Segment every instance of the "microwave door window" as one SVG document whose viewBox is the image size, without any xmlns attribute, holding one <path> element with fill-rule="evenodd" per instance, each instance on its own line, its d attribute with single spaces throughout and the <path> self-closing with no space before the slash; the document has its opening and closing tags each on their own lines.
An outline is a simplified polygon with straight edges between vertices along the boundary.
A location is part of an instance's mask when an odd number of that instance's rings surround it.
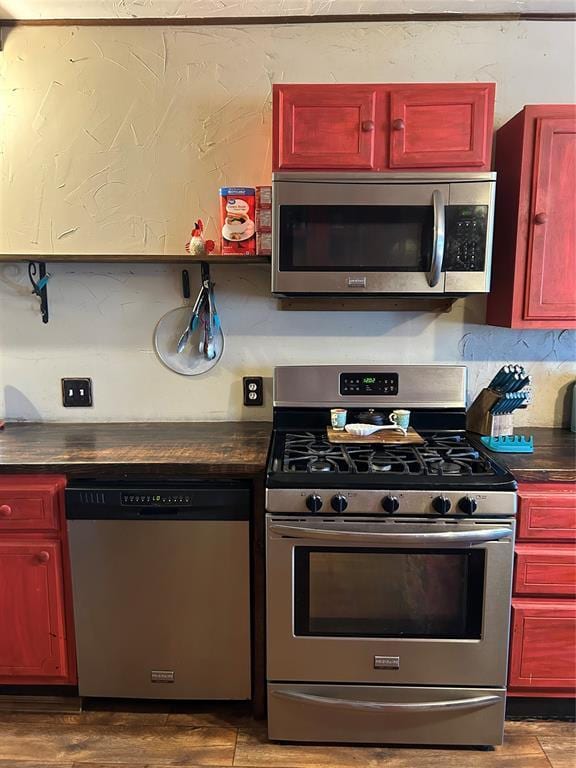
<svg viewBox="0 0 576 768">
<path fill-rule="evenodd" d="M 481 635 L 485 554 L 482 550 L 472 551 L 416 550 L 318 549 L 298 547 L 295 552 L 295 634 L 316 636 L 479 639 Z"/>
<path fill-rule="evenodd" d="M 427 272 L 430 267 L 433 225 L 432 206 L 289 206 L 280 207 L 280 269 L 284 271 L 320 271 Z"/>
</svg>

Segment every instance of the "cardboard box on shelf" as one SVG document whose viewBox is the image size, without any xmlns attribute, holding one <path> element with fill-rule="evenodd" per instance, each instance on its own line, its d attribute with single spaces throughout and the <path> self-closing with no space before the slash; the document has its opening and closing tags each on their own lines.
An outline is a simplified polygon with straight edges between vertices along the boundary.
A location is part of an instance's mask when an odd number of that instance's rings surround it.
<svg viewBox="0 0 576 768">
<path fill-rule="evenodd" d="M 256 253 L 255 222 L 255 189 L 250 187 L 221 187 L 220 192 L 221 230 L 221 251 L 223 255 L 252 255 Z"/>
<path fill-rule="evenodd" d="M 272 186 L 256 186 L 256 208 L 266 208 L 270 209 L 272 206 Z"/>
<path fill-rule="evenodd" d="M 257 255 L 266 256 L 271 255 L 272 247 L 272 232 L 256 232 L 256 251 Z"/>
<path fill-rule="evenodd" d="M 256 232 L 271 232 L 272 228 L 272 209 L 263 209 L 256 207 Z"/>
</svg>

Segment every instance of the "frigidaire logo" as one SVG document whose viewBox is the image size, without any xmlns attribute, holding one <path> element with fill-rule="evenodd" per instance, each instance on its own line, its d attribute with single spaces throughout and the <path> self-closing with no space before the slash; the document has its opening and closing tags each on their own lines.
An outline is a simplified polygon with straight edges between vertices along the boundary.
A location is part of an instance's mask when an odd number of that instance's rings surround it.
<svg viewBox="0 0 576 768">
<path fill-rule="evenodd" d="M 374 669 L 399 669 L 400 665 L 400 660 L 399 656 L 374 656 Z"/>
<path fill-rule="evenodd" d="M 160 670 L 151 670 L 151 682 L 156 683 L 174 683 L 175 679 L 175 675 L 174 671 Z"/>
</svg>

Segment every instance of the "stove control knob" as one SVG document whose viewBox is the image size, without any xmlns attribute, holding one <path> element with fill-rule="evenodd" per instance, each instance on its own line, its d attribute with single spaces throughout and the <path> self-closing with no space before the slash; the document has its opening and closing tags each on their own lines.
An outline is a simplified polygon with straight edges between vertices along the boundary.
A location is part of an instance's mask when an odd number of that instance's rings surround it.
<svg viewBox="0 0 576 768">
<path fill-rule="evenodd" d="M 381 504 L 385 511 L 392 514 L 398 510 L 400 505 L 399 499 L 395 496 L 389 495 L 382 499 Z"/>
<path fill-rule="evenodd" d="M 476 500 L 469 496 L 467 496 L 460 499 L 458 505 L 460 510 L 466 514 L 471 515 L 477 510 L 478 505 Z"/>
<path fill-rule="evenodd" d="M 439 496 L 434 498 L 432 502 L 433 509 L 439 514 L 445 515 L 450 511 L 451 507 L 451 500 L 444 496 Z"/>
<path fill-rule="evenodd" d="M 348 506 L 348 502 L 345 496 L 341 494 L 336 494 L 338 495 L 333 496 L 331 500 L 331 506 L 333 510 L 339 513 L 344 512 Z"/>
<path fill-rule="evenodd" d="M 311 494 L 306 499 L 306 505 L 309 510 L 314 513 L 318 512 L 321 508 L 323 503 L 322 498 L 316 494 Z"/>
</svg>

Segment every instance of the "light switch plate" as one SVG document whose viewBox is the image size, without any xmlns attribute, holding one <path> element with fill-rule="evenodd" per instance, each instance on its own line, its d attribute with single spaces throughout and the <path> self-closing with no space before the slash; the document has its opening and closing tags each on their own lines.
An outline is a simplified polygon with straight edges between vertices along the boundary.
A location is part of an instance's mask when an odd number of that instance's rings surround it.
<svg viewBox="0 0 576 768">
<path fill-rule="evenodd" d="M 90 378 L 62 378 L 62 398 L 64 407 L 90 407 L 93 405 L 92 398 L 92 382 Z"/>
</svg>

